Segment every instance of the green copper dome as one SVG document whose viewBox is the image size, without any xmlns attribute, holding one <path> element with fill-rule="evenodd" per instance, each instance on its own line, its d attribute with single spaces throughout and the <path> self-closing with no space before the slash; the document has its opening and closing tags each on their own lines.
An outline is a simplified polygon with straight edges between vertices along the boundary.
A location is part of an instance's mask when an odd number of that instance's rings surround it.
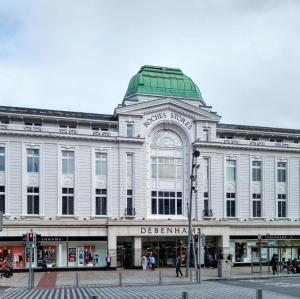
<svg viewBox="0 0 300 299">
<path fill-rule="evenodd" d="M 134 75 L 130 81 L 125 97 L 126 98 L 136 94 L 143 94 L 152 95 L 167 96 L 202 100 L 201 92 L 200 91 L 196 84 L 179 69 L 175 68 L 160 67 L 154 66 L 142 66 L 138 73 Z"/>
</svg>

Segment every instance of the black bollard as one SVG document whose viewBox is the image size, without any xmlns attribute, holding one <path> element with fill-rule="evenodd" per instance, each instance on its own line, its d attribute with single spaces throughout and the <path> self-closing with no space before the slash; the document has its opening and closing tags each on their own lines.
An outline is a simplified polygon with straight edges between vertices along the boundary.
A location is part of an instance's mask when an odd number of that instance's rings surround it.
<svg viewBox="0 0 300 299">
<path fill-rule="evenodd" d="M 256 299 L 263 299 L 263 293 L 262 289 L 257 289 L 256 292 Z"/>
</svg>

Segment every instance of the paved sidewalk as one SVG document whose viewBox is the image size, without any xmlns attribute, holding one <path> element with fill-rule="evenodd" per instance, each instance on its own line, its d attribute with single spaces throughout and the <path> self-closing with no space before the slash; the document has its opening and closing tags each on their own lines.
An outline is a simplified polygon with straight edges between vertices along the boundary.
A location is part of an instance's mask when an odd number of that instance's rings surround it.
<svg viewBox="0 0 300 299">
<path fill-rule="evenodd" d="M 0 294 L 0 299 L 46 299 L 90 299 L 92 295 L 102 299 L 169 299 L 181 299 L 184 291 L 189 293 L 189 299 L 254 299 L 256 296 L 256 290 L 250 288 L 228 285 L 211 281 L 206 281 L 199 285 L 195 284 L 191 285 L 155 286 L 129 287 L 113 287 L 91 288 L 63 288 L 57 289 L 29 290 L 23 288 L 9 289 Z M 298 297 L 281 294 L 277 294 L 271 291 L 263 291 L 263 299 L 294 299 Z"/>
<path fill-rule="evenodd" d="M 120 282 L 120 274 L 122 285 L 150 285 L 166 284 L 170 285 L 175 284 L 189 284 L 195 281 L 195 272 L 192 273 L 192 278 L 180 277 L 176 278 L 175 268 L 161 268 L 154 271 L 128 270 L 119 269 L 115 271 L 78 271 L 78 280 L 76 280 L 76 272 L 66 271 L 68 272 L 54 272 L 58 275 L 51 275 L 51 286 L 58 287 L 93 286 L 118 286 Z M 251 274 L 251 267 L 232 267 L 231 279 L 261 279 L 274 277 L 271 273 L 267 273 L 267 267 L 263 267 L 263 274 L 257 273 Z M 0 286 L 13 287 L 27 287 L 28 283 L 28 273 L 15 273 L 13 277 L 9 278 L 0 278 Z M 218 277 L 218 269 L 205 269 L 201 268 L 201 277 L 203 281 L 223 279 Z M 43 287 L 47 287 L 42 281 L 47 281 L 47 277 L 53 272 L 49 273 L 37 272 L 35 275 L 35 286 Z M 280 277 L 299 276 L 299 274 L 293 274 L 279 273 L 275 277 Z M 185 268 L 181 268 L 184 275 L 185 273 Z M 161 273 L 161 278 L 160 280 L 159 273 Z"/>
</svg>

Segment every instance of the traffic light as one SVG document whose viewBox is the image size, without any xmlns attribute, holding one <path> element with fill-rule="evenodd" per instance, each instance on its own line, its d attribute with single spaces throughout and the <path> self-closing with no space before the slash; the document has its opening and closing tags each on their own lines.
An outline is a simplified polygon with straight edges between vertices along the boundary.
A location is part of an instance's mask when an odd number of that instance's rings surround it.
<svg viewBox="0 0 300 299">
<path fill-rule="evenodd" d="M 27 233 L 27 242 L 28 244 L 32 244 L 35 245 L 36 243 L 36 234 L 32 232 L 28 232 L 30 233 Z"/>
<path fill-rule="evenodd" d="M 31 232 L 29 232 L 27 238 L 29 243 L 33 243 L 34 239 L 34 234 Z"/>
<path fill-rule="evenodd" d="M 194 242 L 198 242 L 199 240 L 199 236 L 200 235 L 196 234 L 194 236 Z"/>
</svg>

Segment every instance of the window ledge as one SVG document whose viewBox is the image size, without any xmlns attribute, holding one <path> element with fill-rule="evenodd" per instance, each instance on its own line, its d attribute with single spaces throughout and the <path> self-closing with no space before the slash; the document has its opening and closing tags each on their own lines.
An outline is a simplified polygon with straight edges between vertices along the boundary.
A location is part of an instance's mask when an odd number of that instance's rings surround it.
<svg viewBox="0 0 300 299">
<path fill-rule="evenodd" d="M 26 215 L 22 215 L 21 218 L 41 218 L 45 216 L 38 214 L 24 214 Z"/>
<path fill-rule="evenodd" d="M 72 219 L 73 218 L 77 220 L 79 219 L 79 216 L 75 215 L 59 215 L 55 217 L 57 218 L 55 219 L 59 219 L 57 220 L 65 218 L 67 219 L 70 218 Z"/>
</svg>

